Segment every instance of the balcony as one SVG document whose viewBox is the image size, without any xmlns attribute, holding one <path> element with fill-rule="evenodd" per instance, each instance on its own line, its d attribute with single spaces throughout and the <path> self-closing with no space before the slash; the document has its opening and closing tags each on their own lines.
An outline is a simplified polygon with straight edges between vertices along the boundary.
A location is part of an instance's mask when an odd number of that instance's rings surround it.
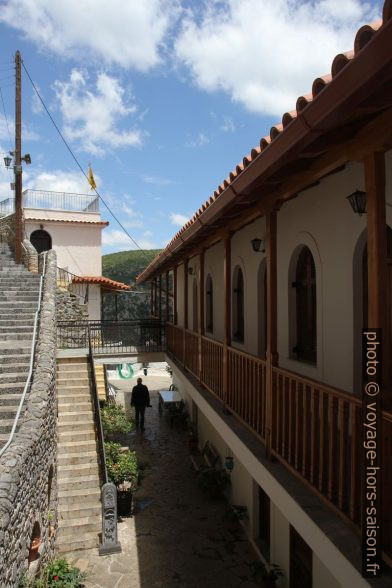
<svg viewBox="0 0 392 588">
<path fill-rule="evenodd" d="M 217 398 L 223 408 L 231 413 L 265 445 L 269 446 L 270 454 L 304 482 L 313 491 L 360 534 L 361 502 L 360 472 L 362 460 L 361 424 L 362 418 L 362 402 L 359 398 L 275 366 L 268 365 L 266 361 L 230 347 L 224 348 L 224 344 L 168 323 L 166 330 L 168 352 L 184 371 L 193 375 L 201 385 Z M 383 475 L 382 497 L 383 509 L 383 551 L 386 560 L 390 566 L 392 562 L 391 493 L 392 489 L 392 416 L 390 412 L 382 411 L 382 436 L 381 459 Z M 268 380 L 271 391 L 268 395 Z"/>
<path fill-rule="evenodd" d="M 23 208 L 30 209 L 58 210 L 65 211 L 91 213 L 99 213 L 99 198 L 95 195 L 37 190 L 26 189 L 23 193 Z M 12 197 L 0 202 L 0 216 L 5 216 L 14 212 L 14 205 L 15 201 Z"/>
</svg>

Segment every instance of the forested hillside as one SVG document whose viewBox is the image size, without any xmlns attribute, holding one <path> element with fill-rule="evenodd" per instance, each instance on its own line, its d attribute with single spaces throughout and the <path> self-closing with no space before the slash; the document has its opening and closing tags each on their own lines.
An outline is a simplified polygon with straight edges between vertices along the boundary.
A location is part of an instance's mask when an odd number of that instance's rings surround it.
<svg viewBox="0 0 392 588">
<path fill-rule="evenodd" d="M 106 277 L 131 285 L 135 283 L 136 278 L 156 255 L 161 251 L 159 250 L 135 251 L 133 250 L 104 255 L 102 258 L 102 274 Z M 131 320 L 148 317 L 150 314 L 150 285 L 138 285 L 135 289 L 136 293 L 117 293 L 118 320 Z M 105 319 L 116 319 L 115 304 L 115 294 L 105 294 L 103 301 L 103 311 Z"/>
</svg>

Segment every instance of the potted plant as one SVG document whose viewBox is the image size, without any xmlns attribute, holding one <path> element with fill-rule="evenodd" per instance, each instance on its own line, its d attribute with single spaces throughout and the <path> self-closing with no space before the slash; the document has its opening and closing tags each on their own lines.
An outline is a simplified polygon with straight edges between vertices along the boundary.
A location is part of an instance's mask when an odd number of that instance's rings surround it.
<svg viewBox="0 0 392 588">
<path fill-rule="evenodd" d="M 29 578 L 27 574 L 22 577 L 19 584 L 20 588 L 83 588 L 84 584 L 85 576 L 80 570 L 80 569 L 70 564 L 63 558 L 57 558 L 47 562 L 42 566 L 38 577 L 34 578 Z"/>
<path fill-rule="evenodd" d="M 211 498 L 216 499 L 223 498 L 226 490 L 231 482 L 230 477 L 224 469 L 207 468 L 200 471 L 198 478 L 198 484 L 201 490 L 209 495 Z"/>
<path fill-rule="evenodd" d="M 134 422 L 126 417 L 124 409 L 121 405 L 111 404 L 104 403 L 104 404 L 101 410 L 101 415 L 103 431 L 105 439 L 113 441 L 121 439 L 124 435 L 129 433 L 134 427 Z"/>
<path fill-rule="evenodd" d="M 270 564 L 267 569 L 266 565 L 262 561 L 252 562 L 251 566 L 252 578 L 254 582 L 260 584 L 264 588 L 275 588 L 277 580 L 284 575 L 282 570 L 279 565 L 274 564 Z"/>
<path fill-rule="evenodd" d="M 117 494 L 118 512 L 119 516 L 127 516 L 131 514 L 132 508 L 132 496 L 137 487 L 141 477 L 141 470 L 138 463 L 136 452 L 131 450 L 121 451 L 121 444 L 110 442 L 105 443 L 106 464 L 109 479 L 117 486 Z"/>
</svg>

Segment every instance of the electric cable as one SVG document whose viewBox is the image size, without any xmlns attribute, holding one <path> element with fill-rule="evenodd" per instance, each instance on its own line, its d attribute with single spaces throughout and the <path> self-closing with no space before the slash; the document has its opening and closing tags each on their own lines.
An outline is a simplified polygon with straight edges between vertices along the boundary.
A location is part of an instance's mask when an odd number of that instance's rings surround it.
<svg viewBox="0 0 392 588">
<path fill-rule="evenodd" d="M 3 95 L 2 89 L 0 86 L 0 95 L 3 108 L 4 116 L 6 124 L 9 140 L 10 148 L 12 151 L 12 144 L 10 132 L 8 122 Z"/>
<path fill-rule="evenodd" d="M 76 157 L 68 143 L 64 137 L 55 121 L 52 116 L 39 92 L 26 67 L 22 59 L 22 65 L 41 103 L 63 142 L 76 164 L 88 182 L 90 181 L 87 175 Z M 151 260 L 144 250 L 142 249 L 136 241 L 129 233 L 122 224 L 117 217 L 112 211 L 95 187 L 94 190 L 96 194 L 111 215 L 118 224 L 123 231 L 128 237 L 136 246 L 144 256 L 149 263 Z"/>
</svg>

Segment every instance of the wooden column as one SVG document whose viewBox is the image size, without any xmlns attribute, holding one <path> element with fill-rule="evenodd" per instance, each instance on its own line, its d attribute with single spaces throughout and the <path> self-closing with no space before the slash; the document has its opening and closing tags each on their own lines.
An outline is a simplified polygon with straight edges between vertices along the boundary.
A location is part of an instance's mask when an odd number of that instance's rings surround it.
<svg viewBox="0 0 392 588">
<path fill-rule="evenodd" d="M 162 275 L 160 275 L 159 278 L 158 301 L 158 312 L 159 320 L 162 321 Z"/>
<path fill-rule="evenodd" d="M 198 338 L 199 364 L 198 362 L 199 370 L 199 379 L 202 380 L 203 359 L 202 354 L 202 337 L 204 336 L 205 330 L 204 323 L 205 325 L 204 312 L 205 290 L 205 250 L 203 249 L 199 255 L 199 321 Z"/>
<path fill-rule="evenodd" d="M 166 322 L 169 322 L 169 271 L 167 271 L 166 274 L 165 278 L 166 296 L 166 307 L 165 318 Z"/>
<path fill-rule="evenodd" d="M 151 280 L 150 287 L 151 287 L 150 294 L 151 298 L 150 303 L 150 316 L 153 317 L 154 315 L 154 282 L 155 281 Z"/>
<path fill-rule="evenodd" d="M 184 325 L 183 348 L 183 358 L 184 366 L 186 363 L 186 331 L 188 328 L 188 263 L 189 263 L 187 258 L 184 263 Z"/>
<path fill-rule="evenodd" d="M 173 321 L 174 325 L 178 325 L 178 314 L 177 305 L 178 307 L 177 298 L 177 266 L 174 267 L 173 276 Z"/>
<path fill-rule="evenodd" d="M 390 387 L 390 377 L 388 377 L 389 365 L 388 359 L 389 336 L 389 323 L 387 315 L 388 300 L 387 291 L 387 258 L 386 225 L 385 182 L 385 163 L 384 152 L 376 152 L 368 155 L 364 160 L 364 164 L 367 206 L 367 244 L 368 266 L 368 328 L 382 328 L 383 382 L 383 388 Z M 386 400 L 385 395 L 383 390 L 383 399 Z"/>
<path fill-rule="evenodd" d="M 228 356 L 228 348 L 231 343 L 231 233 L 224 238 L 224 330 L 223 353 L 223 389 L 224 409 L 225 411 L 228 399 L 228 379 L 229 375 Z"/>
<path fill-rule="evenodd" d="M 272 367 L 278 364 L 277 343 L 277 237 L 277 218 L 276 212 L 269 212 L 266 217 L 266 234 L 267 256 L 266 262 L 267 280 L 267 326 L 266 357 L 267 362 L 266 379 L 266 413 L 265 417 L 266 429 L 266 447 L 267 455 L 270 455 L 272 443 L 272 423 L 273 379 Z"/>
</svg>

